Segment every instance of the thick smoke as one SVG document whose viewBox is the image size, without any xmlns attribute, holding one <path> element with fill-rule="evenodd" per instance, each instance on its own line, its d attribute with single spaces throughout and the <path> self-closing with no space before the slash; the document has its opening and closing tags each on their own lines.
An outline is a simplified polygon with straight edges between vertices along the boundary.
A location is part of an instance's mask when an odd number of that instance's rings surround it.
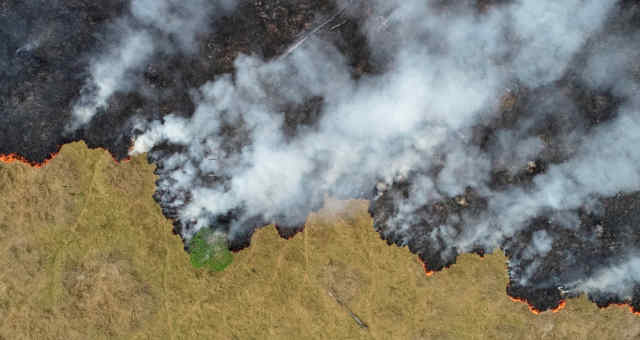
<svg viewBox="0 0 640 340">
<path fill-rule="evenodd" d="M 510 267 L 513 282 L 545 288 L 562 286 L 574 292 L 613 293 L 627 299 L 638 278 L 632 274 L 638 260 L 633 252 L 583 268 L 584 248 L 557 250 L 560 235 L 569 230 L 576 241 L 601 246 L 596 232 L 583 226 L 584 215 L 602 216 L 601 199 L 640 190 L 640 116 L 638 100 L 637 32 L 608 32 L 619 4 L 615 1 L 582 0 L 556 1 L 504 1 L 480 9 L 470 0 L 447 5 L 440 1 L 411 0 L 358 2 L 345 0 L 337 3 L 347 17 L 360 23 L 377 67 L 376 73 L 356 75 L 346 56 L 320 34 L 308 37 L 284 57 L 269 60 L 246 54 L 236 57 L 234 74 L 221 75 L 191 93 L 197 109 L 190 117 L 174 114 L 155 121 L 140 117 L 135 126 L 139 133 L 131 153 L 147 152 L 158 165 L 158 200 L 179 225 L 182 236 L 188 239 L 199 229 L 209 227 L 223 231 L 231 241 L 250 235 L 255 227 L 274 222 L 285 228 L 302 226 L 308 213 L 322 205 L 326 197 L 373 199 L 378 207 L 392 201 L 392 209 L 378 209 L 374 217 L 377 230 L 400 245 L 425 245 L 446 263 L 462 252 L 507 248 L 511 254 Z M 80 100 L 76 113 L 76 125 L 88 121 L 115 91 L 128 88 L 130 71 L 141 67 L 156 48 L 188 50 L 208 23 L 204 2 L 194 1 L 175 12 L 170 1 L 133 1 L 131 19 L 125 22 L 131 32 L 115 49 L 96 60 L 90 84 L 91 96 Z M 574 87 L 577 83 L 583 90 L 609 94 L 593 105 L 609 108 L 610 114 L 593 120 L 586 108 L 576 103 Z M 560 277 L 539 279 L 548 257 L 564 255 L 572 269 Z M 435 212 L 453 198 L 460 209 L 443 219 Z M 518 179 L 515 184 L 496 182 L 499 172 Z M 152 37 L 158 32 L 173 39 L 157 42 Z M 526 247 L 512 246 L 522 237 L 528 242 Z M 531 225 L 542 218 L 549 229 Z M 534 103 L 517 102 L 528 95 Z M 113 70 L 101 76 L 100 68 Z M 291 123 L 291 114 L 302 118 Z M 429 225 L 428 232 L 416 227 Z"/>
<path fill-rule="evenodd" d="M 210 28 L 208 21 L 213 15 L 232 10 L 235 0 L 218 0 L 214 1 L 198 0 L 132 0 L 129 14 L 113 23 L 110 28 L 112 37 L 117 37 L 116 42 L 107 48 L 107 52 L 96 57 L 90 64 L 90 76 L 81 92 L 81 96 L 74 105 L 72 110 L 73 120 L 68 126 L 68 130 L 74 130 L 88 123 L 99 110 L 105 108 L 110 97 L 118 91 L 128 92 L 136 85 L 136 74 L 149 60 L 155 52 L 174 53 L 192 53 L 196 47 L 196 39 L 198 34 L 206 33 Z"/>
<path fill-rule="evenodd" d="M 601 268 L 591 276 L 572 283 L 568 287 L 573 290 L 589 292 L 593 294 L 601 294 L 614 293 L 624 300 L 631 300 L 633 297 L 633 288 L 640 280 L 640 256 L 634 254 L 623 258 L 621 263 L 612 264 L 607 267 Z"/>
</svg>

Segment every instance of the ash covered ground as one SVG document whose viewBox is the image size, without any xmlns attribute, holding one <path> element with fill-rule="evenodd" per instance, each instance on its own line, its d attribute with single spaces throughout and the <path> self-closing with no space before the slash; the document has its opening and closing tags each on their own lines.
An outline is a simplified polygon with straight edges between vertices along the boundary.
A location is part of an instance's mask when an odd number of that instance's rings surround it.
<svg viewBox="0 0 640 340">
<path fill-rule="evenodd" d="M 585 293 L 600 306 L 626 302 L 640 312 L 640 231 L 640 98 L 640 2 L 583 0 L 553 1 L 429 1 L 407 0 L 271 1 L 142 0 L 120 1 L 4 1 L 0 1 L 0 60 L 1 83 L 0 154 L 17 154 L 37 163 L 44 160 L 62 144 L 82 138 L 91 147 L 105 147 L 119 160 L 131 153 L 148 152 L 159 176 L 155 197 L 186 243 L 199 228 L 212 228 L 225 232 L 234 251 L 248 246 L 254 229 L 275 222 L 283 238 L 300 231 L 308 214 L 322 206 L 326 197 L 370 199 L 374 226 L 388 243 L 408 247 L 433 271 L 452 265 L 459 253 L 484 253 L 500 247 L 510 256 L 508 295 L 526 300 L 539 311 L 557 307 L 563 299 Z"/>
</svg>

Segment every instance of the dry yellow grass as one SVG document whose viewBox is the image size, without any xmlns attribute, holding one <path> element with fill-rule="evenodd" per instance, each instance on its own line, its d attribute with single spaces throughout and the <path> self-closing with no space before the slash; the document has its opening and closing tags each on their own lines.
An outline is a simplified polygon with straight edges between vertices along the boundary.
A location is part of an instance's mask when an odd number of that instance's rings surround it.
<svg viewBox="0 0 640 340">
<path fill-rule="evenodd" d="M 567 307 L 558 313 L 531 314 L 525 305 L 513 302 L 504 294 L 507 278 L 504 254 L 498 253 L 482 258 L 464 254 L 452 268 L 426 278 L 419 262 L 407 249 L 387 246 L 374 231 L 366 211 L 366 201 L 332 202 L 321 212 L 310 217 L 304 232 L 289 240 L 280 239 L 273 227 L 264 228 L 256 232 L 250 248 L 235 255 L 234 262 L 224 272 L 212 273 L 193 269 L 178 237 L 171 233 L 171 226 L 151 197 L 154 190 L 153 168 L 142 156 L 118 165 L 103 150 L 88 150 L 82 142 L 63 146 L 61 153 L 44 168 L 36 169 L 17 163 L 0 166 L 0 339 L 395 339 L 621 339 L 640 338 L 640 319 L 625 308 L 599 309 L 584 298 L 569 301 Z M 370 327 L 363 330 L 327 292 L 331 290 Z"/>
</svg>

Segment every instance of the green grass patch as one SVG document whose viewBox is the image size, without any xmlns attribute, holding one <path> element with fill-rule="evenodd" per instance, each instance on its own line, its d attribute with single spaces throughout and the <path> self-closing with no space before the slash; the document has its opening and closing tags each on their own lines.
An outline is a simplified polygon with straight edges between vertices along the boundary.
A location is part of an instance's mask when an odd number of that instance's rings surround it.
<svg viewBox="0 0 640 340">
<path fill-rule="evenodd" d="M 206 268 L 213 271 L 223 271 L 233 260 L 233 254 L 229 251 L 224 234 L 214 232 L 208 228 L 204 228 L 197 233 L 189 243 L 191 264 L 196 268 Z"/>
</svg>

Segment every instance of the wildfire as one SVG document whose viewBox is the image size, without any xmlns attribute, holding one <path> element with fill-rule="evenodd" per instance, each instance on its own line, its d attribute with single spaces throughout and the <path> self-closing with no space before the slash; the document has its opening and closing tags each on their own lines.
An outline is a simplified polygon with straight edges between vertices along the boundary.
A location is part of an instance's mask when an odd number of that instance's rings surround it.
<svg viewBox="0 0 640 340">
<path fill-rule="evenodd" d="M 551 310 L 553 313 L 557 313 L 558 312 L 566 307 L 566 301 L 562 300 L 559 305 L 555 308 Z"/>
<path fill-rule="evenodd" d="M 14 153 L 5 155 L 6 154 L 0 154 L 0 163 L 4 163 L 8 164 L 10 163 L 19 162 L 30 166 L 36 168 L 41 168 L 45 166 L 59 154 L 59 151 L 50 154 L 50 156 L 41 162 L 36 162 L 30 161 L 22 156 Z M 129 156 L 121 160 L 117 160 L 113 154 L 106 149 L 101 147 L 96 148 L 102 150 L 108 153 L 114 161 L 114 162 L 119 163 L 130 161 L 131 157 Z M 128 150 L 131 151 L 133 147 L 132 143 Z M 58 150 L 61 148 L 58 146 Z"/>
<path fill-rule="evenodd" d="M 298 228 L 294 229 L 291 233 L 286 232 L 276 224 L 275 223 L 275 227 L 280 237 L 285 238 L 283 239 L 289 240 L 291 239 L 299 233 L 303 232 L 305 227 L 304 225 L 300 228 Z"/>
<path fill-rule="evenodd" d="M 126 156 L 128 157 L 121 159 L 119 162 L 112 154 L 111 156 L 115 163 L 122 163 L 130 161 L 131 157 L 130 156 Z"/>
<path fill-rule="evenodd" d="M 512 301 L 521 303 L 526 304 L 531 312 L 537 315 L 538 315 L 542 312 L 536 309 L 525 300 L 523 299 L 517 298 L 510 296 L 508 296 Z"/>
<path fill-rule="evenodd" d="M 35 168 L 41 168 L 43 167 L 54 158 L 57 156 L 58 152 L 52 153 L 49 157 L 42 162 L 41 163 L 35 162 L 30 161 L 23 157 L 19 155 L 15 154 L 10 154 L 6 155 L 0 154 L 0 162 L 10 164 L 8 163 L 20 162 L 27 165 L 31 166 Z"/>
<path fill-rule="evenodd" d="M 435 272 L 431 270 L 428 269 L 426 263 L 420 260 L 420 258 L 418 258 L 418 262 L 420 262 L 427 277 L 428 276 L 432 276 Z"/>
<path fill-rule="evenodd" d="M 635 315 L 636 315 L 640 316 L 640 311 L 636 311 L 633 307 L 627 304 L 623 303 L 613 303 L 608 306 L 602 307 L 601 308 L 601 309 L 608 308 L 609 306 L 628 307 L 630 312 Z"/>
<path fill-rule="evenodd" d="M 514 297 L 507 295 L 512 301 L 522 303 L 527 305 L 530 311 L 534 314 L 538 315 L 542 313 L 543 312 L 539 310 L 534 307 L 525 300 L 523 299 Z M 562 300 L 557 307 L 556 307 L 552 309 L 551 310 L 552 313 L 556 313 L 565 308 L 566 306 L 566 301 Z"/>
</svg>

